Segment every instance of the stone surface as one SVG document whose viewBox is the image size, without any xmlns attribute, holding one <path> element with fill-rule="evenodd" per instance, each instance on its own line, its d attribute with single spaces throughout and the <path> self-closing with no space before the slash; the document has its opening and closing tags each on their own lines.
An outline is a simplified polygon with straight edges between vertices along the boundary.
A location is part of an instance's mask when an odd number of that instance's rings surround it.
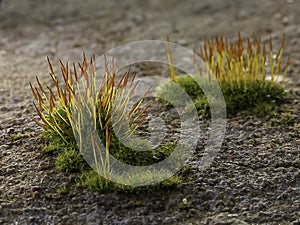
<svg viewBox="0 0 300 225">
<path fill-rule="evenodd" d="M 148 1 L 128 0 L 121 1 L 97 0 L 65 0 L 61 1 L 15 0 L 2 0 L 0 11 L 0 194 L 0 224 L 181 224 L 299 224 L 300 218 L 299 210 L 300 198 L 299 132 L 300 70 L 300 26 L 300 1 L 288 1 L 275 0 L 271 1 L 211 0 L 164 1 L 152 0 Z M 274 46 L 279 46 L 282 34 L 286 32 L 286 43 L 285 52 L 292 57 L 286 87 L 294 93 L 294 109 L 295 121 L 290 125 L 273 125 L 272 120 L 257 118 L 243 113 L 235 118 L 228 119 L 226 135 L 221 149 L 209 168 L 200 172 L 198 168 L 209 133 L 209 122 L 201 121 L 203 127 L 195 154 L 189 162 L 191 166 L 190 182 L 175 189 L 143 194 L 93 193 L 75 187 L 76 174 L 63 174 L 54 168 L 54 157 L 40 152 L 45 143 L 41 130 L 32 120 L 37 118 L 32 105 L 33 100 L 28 81 L 34 82 L 37 75 L 45 85 L 49 80 L 46 56 L 52 58 L 55 70 L 58 70 L 58 59 L 71 62 L 80 60 L 83 53 L 100 55 L 112 48 L 124 43 L 140 40 L 151 39 L 170 40 L 190 48 L 198 47 L 204 38 L 220 34 L 230 39 L 236 36 L 238 30 L 244 35 L 255 33 L 265 41 L 271 36 L 274 38 Z M 148 83 L 153 75 L 168 76 L 168 67 L 152 64 L 142 64 L 131 69 L 141 77 L 150 75 L 145 79 Z M 167 111 L 158 104 L 151 113 L 171 122 L 165 126 L 172 129 L 176 132 L 179 118 L 174 110 Z M 27 137 L 13 141 L 12 135 L 30 133 Z M 56 191 L 65 187 L 69 192 L 58 198 Z M 188 199 L 189 207 L 179 207 L 183 199 Z M 141 202 L 141 205 L 128 207 L 128 202 Z M 176 140 L 177 135 L 167 134 L 169 140 Z"/>
</svg>

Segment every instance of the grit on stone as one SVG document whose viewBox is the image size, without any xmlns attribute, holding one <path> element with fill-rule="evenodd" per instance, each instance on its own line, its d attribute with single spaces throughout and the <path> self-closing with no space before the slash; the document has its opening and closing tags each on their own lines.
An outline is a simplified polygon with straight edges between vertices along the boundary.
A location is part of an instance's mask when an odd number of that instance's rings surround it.
<svg viewBox="0 0 300 225">
<path fill-rule="evenodd" d="M 284 0 L 254 0 L 250 1 L 234 0 L 167 0 L 163 1 L 153 0 L 146 1 L 130 0 L 119 1 L 101 0 L 64 0 L 60 1 L 16 0 L 2 0 L 0 7 L 0 181 L 0 224 L 172 224 L 300 224 L 300 121 L 299 117 L 300 85 L 299 73 L 300 69 L 300 1 Z M 279 47 L 282 35 L 286 33 L 286 42 L 283 61 L 290 55 L 291 60 L 286 87 L 291 92 L 291 100 L 286 106 L 291 113 L 279 116 L 278 121 L 273 118 L 258 118 L 244 112 L 233 118 L 227 119 L 227 129 L 223 145 L 213 162 L 205 171 L 199 171 L 197 166 L 203 155 L 203 149 L 207 143 L 209 132 L 209 121 L 200 121 L 203 127 L 197 148 L 189 163 L 191 167 L 189 174 L 191 181 L 175 189 L 157 191 L 153 193 L 131 194 L 109 193 L 105 194 L 89 192 L 76 187 L 77 174 L 68 174 L 57 171 L 54 165 L 55 156 L 44 154 L 41 150 L 45 143 L 41 130 L 32 120 L 37 117 L 32 104 L 33 99 L 27 81 L 34 81 L 36 75 L 45 84 L 50 81 L 46 55 L 52 59 L 54 66 L 58 71 L 58 59 L 65 61 L 76 62 L 80 60 L 84 51 L 89 56 L 93 54 L 99 55 L 116 46 L 138 40 L 164 40 L 168 37 L 174 42 L 190 48 L 198 47 L 205 37 L 223 35 L 231 39 L 237 36 L 238 30 L 244 36 L 250 36 L 254 33 L 266 41 L 271 35 L 274 39 L 274 47 Z M 132 69 L 139 75 L 168 75 L 167 67 L 142 64 Z M 153 113 L 170 120 L 176 127 L 176 115 L 171 111 L 164 111 L 163 106 L 153 102 Z"/>
</svg>

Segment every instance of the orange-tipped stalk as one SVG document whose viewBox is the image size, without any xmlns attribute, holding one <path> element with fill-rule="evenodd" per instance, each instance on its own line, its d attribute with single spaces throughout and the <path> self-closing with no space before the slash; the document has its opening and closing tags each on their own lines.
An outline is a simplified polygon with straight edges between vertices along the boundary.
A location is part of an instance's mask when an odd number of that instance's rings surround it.
<svg viewBox="0 0 300 225">
<path fill-rule="evenodd" d="M 88 64 L 85 54 L 83 60 L 76 68 L 75 63 L 70 70 L 67 62 L 65 65 L 60 60 L 60 66 L 62 77 L 62 84 L 57 78 L 49 58 L 47 57 L 50 70 L 50 76 L 55 87 L 53 91 L 48 85 L 45 89 L 37 77 L 37 86 L 35 87 L 30 83 L 30 87 L 35 100 L 34 106 L 41 121 L 34 121 L 46 131 L 50 130 L 60 137 L 67 144 L 70 140 L 75 142 L 75 136 L 66 136 L 73 130 L 79 137 L 79 150 L 82 151 L 82 143 L 83 118 L 84 112 L 87 112 L 94 122 L 94 131 L 101 132 L 105 139 L 105 147 L 106 157 L 101 159 L 102 168 L 107 179 L 109 173 L 109 152 L 111 140 L 114 131 L 120 129 L 111 129 L 115 126 L 122 126 L 122 123 L 117 123 L 125 118 L 129 125 L 130 129 L 128 132 L 129 135 L 138 127 L 145 118 L 144 114 L 146 110 L 140 110 L 142 99 L 131 110 L 127 110 L 129 101 L 136 87 L 134 80 L 135 76 L 130 80 L 130 72 L 125 73 L 117 83 L 113 62 L 110 70 L 106 59 L 105 62 L 105 75 L 97 91 L 96 78 L 96 64 L 94 56 Z M 94 137 L 91 137 L 91 143 L 94 149 L 95 160 L 97 160 L 96 155 L 101 152 L 100 146 L 95 142 Z M 116 114 L 116 121 L 112 121 L 112 116 Z M 73 115 L 74 111 L 78 111 L 76 115 Z M 75 123 L 73 116 L 76 116 Z"/>
<path fill-rule="evenodd" d="M 262 43 L 254 34 L 251 40 L 248 38 L 245 46 L 243 40 L 240 34 L 238 34 L 238 39 L 229 45 L 226 38 L 224 41 L 223 37 L 217 37 L 211 41 L 205 38 L 199 53 L 200 57 L 206 64 L 208 69 L 212 71 L 219 82 L 228 82 L 232 84 L 234 80 L 239 85 L 243 80 L 244 86 L 247 80 L 259 80 L 264 81 L 266 78 L 266 68 L 269 65 L 271 81 L 273 84 L 281 73 L 286 74 L 287 66 L 282 69 L 281 62 L 285 39 L 285 34 L 283 36 L 279 50 L 275 57 L 273 55 L 273 46 L 272 39 L 269 40 L 269 53 L 267 53 L 266 45 Z M 267 54 L 269 54 L 268 64 L 267 63 Z M 244 88 L 247 89 L 246 85 Z"/>
</svg>

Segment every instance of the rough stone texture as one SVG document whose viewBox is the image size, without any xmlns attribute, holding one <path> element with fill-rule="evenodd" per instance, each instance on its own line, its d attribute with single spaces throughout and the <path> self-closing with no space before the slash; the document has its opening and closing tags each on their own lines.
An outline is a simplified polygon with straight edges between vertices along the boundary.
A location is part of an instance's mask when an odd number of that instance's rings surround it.
<svg viewBox="0 0 300 225">
<path fill-rule="evenodd" d="M 129 0 L 120 1 L 76 0 L 50 1 L 26 0 L 2 0 L 0 11 L 0 197 L 0 224 L 172 224 L 300 224 L 300 213 L 299 104 L 300 27 L 300 1 L 268 0 L 261 1 L 225 0 L 147 1 Z M 54 157 L 41 153 L 41 148 L 46 144 L 41 135 L 41 131 L 32 120 L 35 116 L 28 81 L 34 81 L 36 75 L 45 83 L 49 81 L 47 64 L 45 59 L 48 55 L 57 66 L 59 59 L 78 62 L 83 53 L 100 55 L 115 46 L 137 40 L 153 39 L 170 40 L 190 48 L 197 47 L 206 36 L 222 35 L 233 39 L 239 30 L 243 36 L 255 33 L 264 40 L 274 36 L 274 46 L 279 46 L 282 34 L 286 33 L 286 51 L 291 57 L 291 65 L 288 73 L 287 88 L 293 92 L 294 103 L 289 106 L 296 117 L 291 125 L 274 125 L 271 120 L 258 118 L 245 114 L 228 120 L 228 127 L 223 146 L 211 166 L 203 172 L 196 170 L 207 139 L 207 132 L 202 132 L 197 150 L 190 162 L 192 170 L 190 175 L 193 179 L 190 183 L 176 189 L 144 194 L 93 193 L 73 187 L 77 179 L 76 174 L 64 174 L 57 171 L 54 166 Z M 147 70 L 147 74 L 167 74 L 167 69 L 163 67 L 156 68 L 152 65 L 133 69 L 140 73 Z M 27 137 L 17 140 L 11 139 L 12 135 L 26 133 Z M 58 194 L 58 189 L 68 187 L 68 192 L 63 195 Z M 189 202 L 188 207 L 180 207 L 184 198 Z M 172 117 L 171 112 L 165 112 L 165 117 Z"/>
</svg>

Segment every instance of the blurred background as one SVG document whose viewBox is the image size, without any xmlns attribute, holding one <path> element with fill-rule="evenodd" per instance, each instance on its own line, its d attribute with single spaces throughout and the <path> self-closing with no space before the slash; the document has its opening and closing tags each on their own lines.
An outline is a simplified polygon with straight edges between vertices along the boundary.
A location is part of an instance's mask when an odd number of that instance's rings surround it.
<svg viewBox="0 0 300 225">
<path fill-rule="evenodd" d="M 210 38 L 217 35 L 222 35 L 231 39 L 237 36 L 238 30 L 244 36 L 250 36 L 254 33 L 262 39 L 268 39 L 271 35 L 278 47 L 283 33 L 287 33 L 286 50 L 289 54 L 298 54 L 296 46 L 300 46 L 299 40 L 300 32 L 300 1 L 286 0 L 253 0 L 249 1 L 239 0 L 189 0 L 185 1 L 175 0 L 151 0 L 147 1 L 133 0 L 114 1 L 110 0 L 28 0 L 2 0 L 0 11 L 0 74 L 1 78 L 0 91 L 1 96 L 9 94 L 9 88 L 17 85 L 14 91 L 14 95 L 18 94 L 18 88 L 22 86 L 29 90 L 28 81 L 36 76 L 47 76 L 48 70 L 46 56 L 50 57 L 58 67 L 58 59 L 78 62 L 82 58 L 83 51 L 89 56 L 93 54 L 99 55 L 116 46 L 138 40 L 144 40 L 155 39 L 164 40 L 168 37 L 172 41 L 190 48 L 199 47 L 205 37 Z M 299 57 L 291 57 L 297 59 L 292 62 L 299 66 Z M 293 75 L 296 69 L 292 67 Z"/>
</svg>

